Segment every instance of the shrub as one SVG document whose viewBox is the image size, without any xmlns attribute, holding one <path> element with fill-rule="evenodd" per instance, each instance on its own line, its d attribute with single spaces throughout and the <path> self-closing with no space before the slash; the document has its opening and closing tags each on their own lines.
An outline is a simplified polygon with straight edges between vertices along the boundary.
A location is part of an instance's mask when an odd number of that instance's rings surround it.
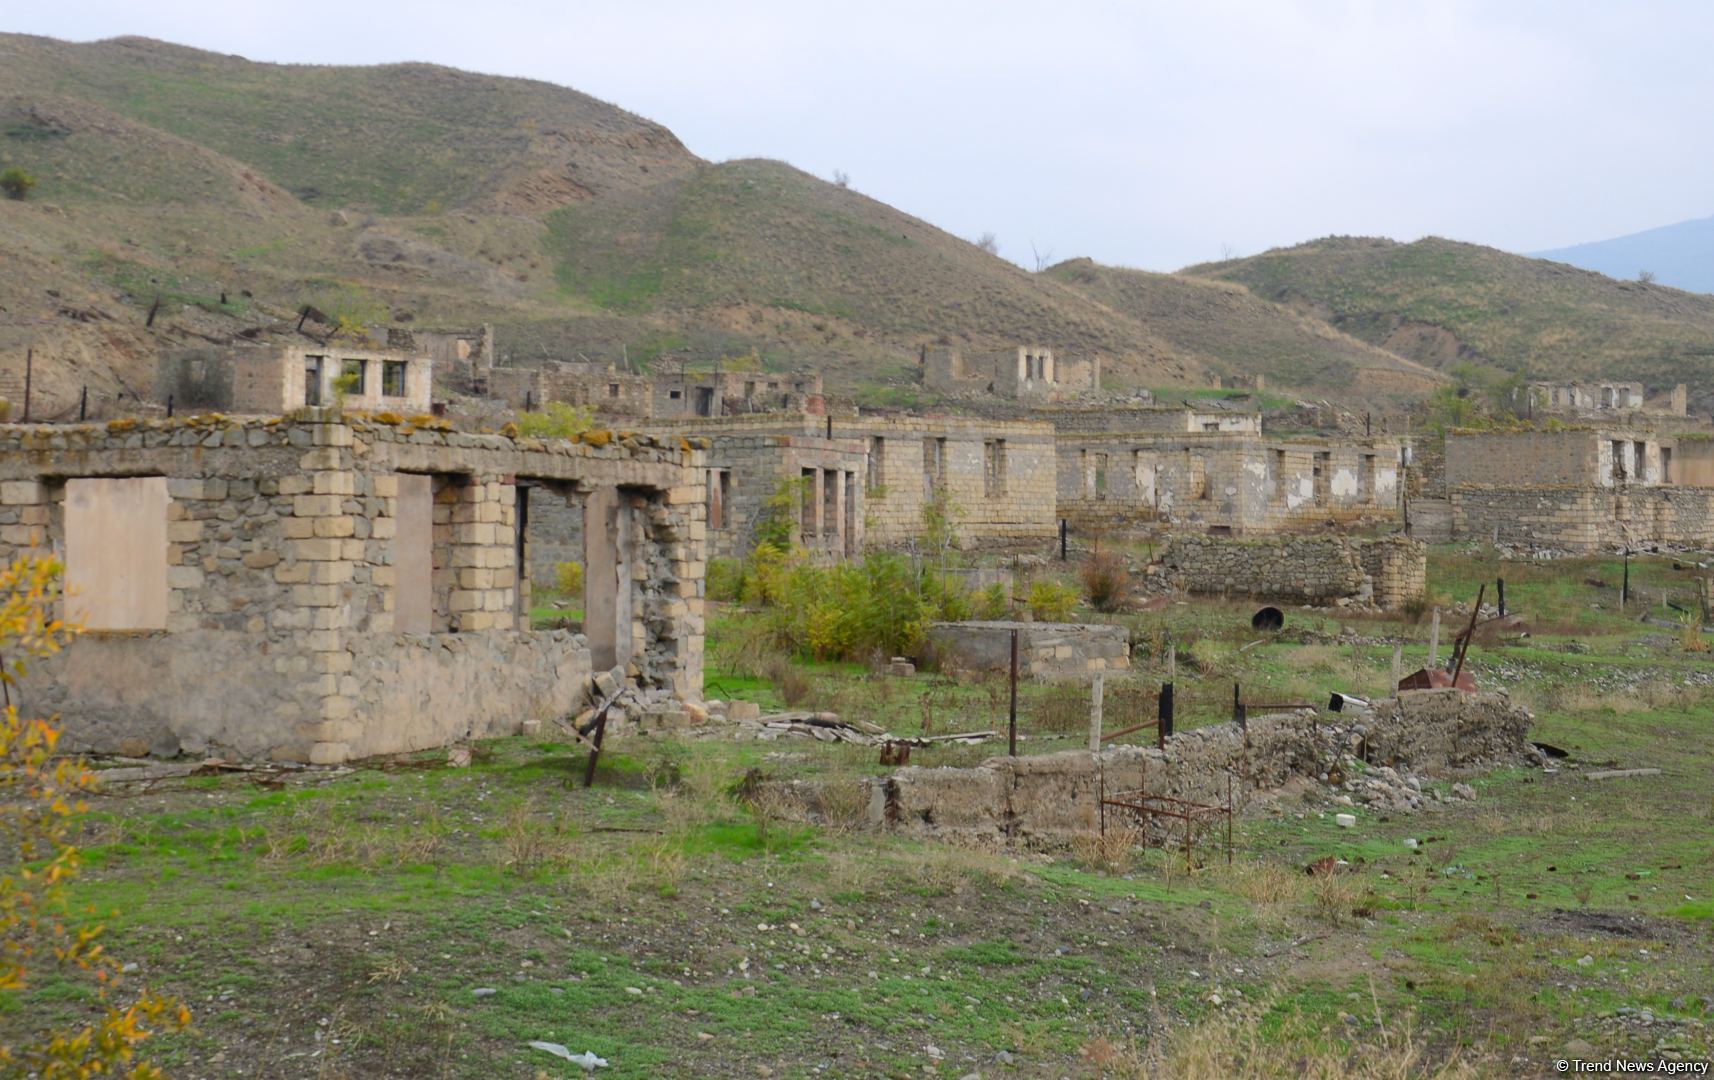
<svg viewBox="0 0 1714 1080">
<path fill-rule="evenodd" d="M 565 561 L 555 564 L 555 575 L 556 589 L 562 594 L 568 597 L 578 597 L 583 594 L 585 583 L 584 569 L 581 563 L 574 561 Z"/>
<path fill-rule="evenodd" d="M 1041 578 L 1031 583 L 1026 603 L 1037 621 L 1064 622 L 1070 619 L 1079 595 L 1077 589 L 1070 585 L 1056 580 Z"/>
<path fill-rule="evenodd" d="M 716 558 L 709 560 L 706 573 L 706 595 L 709 600 L 729 602 L 735 602 L 741 598 L 744 579 L 744 566 L 740 560 L 728 558 Z"/>
<path fill-rule="evenodd" d="M 974 604 L 976 617 L 985 620 L 1006 620 L 1010 613 L 1010 605 L 1008 591 L 1002 583 L 995 582 L 982 591 L 976 599 Z"/>
<path fill-rule="evenodd" d="M 1079 575 L 1084 595 L 1095 610 L 1107 613 L 1118 611 L 1129 597 L 1130 575 L 1122 557 L 1115 553 L 1096 550 L 1088 556 L 1080 568 Z"/>
<path fill-rule="evenodd" d="M 520 412 L 516 426 L 520 435 L 537 438 L 571 438 L 590 430 L 594 424 L 592 410 L 586 406 L 574 406 L 560 401 L 548 401 L 539 412 Z"/>
<path fill-rule="evenodd" d="M 112 1001 L 121 967 L 99 942 L 101 927 L 83 925 L 64 895 L 66 882 L 79 871 L 79 854 L 71 842 L 71 828 L 84 808 L 78 797 L 95 783 L 92 773 L 80 761 L 54 756 L 60 730 L 47 721 L 22 719 L 12 701 L 12 691 L 27 659 L 55 653 L 73 633 L 49 613 L 60 567 L 50 561 L 22 560 L 0 572 L 0 650 L 7 659 L 0 672 L 5 708 L 0 724 L 0 845 L 17 856 L 17 865 L 0 876 L 0 1013 L 14 1014 L 0 1034 L 0 1068 L 6 1075 L 91 1076 L 118 1073 L 134 1077 L 159 1077 L 159 1071 L 136 1059 L 137 1048 L 157 1030 L 177 1030 L 189 1024 L 185 1007 L 146 990 L 127 1004 Z M 86 1025 L 29 1031 L 18 1019 L 18 994 L 51 977 L 84 985 L 100 1007 L 99 1017 Z"/>
<path fill-rule="evenodd" d="M 0 172 L 0 191 L 7 197 L 14 200 L 24 200 L 37 182 L 33 176 L 15 165 Z"/>
</svg>

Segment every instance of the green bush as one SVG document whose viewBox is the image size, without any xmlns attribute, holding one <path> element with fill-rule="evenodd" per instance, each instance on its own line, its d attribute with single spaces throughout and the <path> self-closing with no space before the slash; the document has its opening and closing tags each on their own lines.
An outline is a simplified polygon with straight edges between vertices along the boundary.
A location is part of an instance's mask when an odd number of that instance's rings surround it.
<svg viewBox="0 0 1714 1080">
<path fill-rule="evenodd" d="M 0 172 L 0 191 L 7 197 L 14 200 L 24 200 L 37 182 L 33 176 L 15 165 Z"/>
<path fill-rule="evenodd" d="M 706 573 L 706 598 L 713 601 L 734 602 L 741 598 L 744 580 L 744 566 L 740 560 L 728 558 L 716 558 L 709 560 Z"/>
<path fill-rule="evenodd" d="M 1036 620 L 1050 622 L 1064 622 L 1070 619 L 1079 596 L 1077 588 L 1066 583 L 1041 577 L 1032 583 L 1027 598 L 1027 604 Z"/>
<path fill-rule="evenodd" d="M 588 406 L 580 407 L 557 401 L 548 401 L 540 412 L 521 412 L 516 423 L 519 435 L 538 438 L 570 438 L 590 430 L 593 425 L 593 412 Z"/>
<path fill-rule="evenodd" d="M 556 588 L 561 594 L 570 597 L 579 597 L 583 594 L 585 581 L 584 569 L 581 563 L 574 561 L 566 561 L 555 564 Z"/>
<path fill-rule="evenodd" d="M 991 621 L 1008 619 L 1010 612 L 1010 605 L 1008 591 L 1002 583 L 995 582 L 982 591 L 975 600 L 975 610 L 977 618 Z"/>
<path fill-rule="evenodd" d="M 971 597 L 959 581 L 929 572 L 920 573 L 910 560 L 897 554 L 871 553 L 861 561 L 816 566 L 800 551 L 787 552 L 768 544 L 757 547 L 743 565 L 741 592 L 745 603 L 761 609 L 773 643 L 783 652 L 815 659 L 865 660 L 875 655 L 908 655 L 917 650 L 930 621 L 968 619 L 974 611 Z"/>
</svg>

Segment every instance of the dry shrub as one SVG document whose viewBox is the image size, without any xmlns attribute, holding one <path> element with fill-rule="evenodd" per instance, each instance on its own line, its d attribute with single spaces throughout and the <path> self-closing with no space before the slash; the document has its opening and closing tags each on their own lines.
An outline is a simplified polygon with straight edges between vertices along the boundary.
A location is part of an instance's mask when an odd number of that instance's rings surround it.
<svg viewBox="0 0 1714 1080">
<path fill-rule="evenodd" d="M 1354 874 L 1335 872 L 1309 877 L 1312 908 L 1316 916 L 1335 926 L 1350 918 L 1363 903 L 1366 892 L 1361 881 Z"/>
<path fill-rule="evenodd" d="M 1142 830 L 1120 825 L 1106 828 L 1105 832 L 1089 831 L 1077 834 L 1072 841 L 1072 854 L 1076 861 L 1090 869 L 1111 874 L 1121 874 L 1129 870 L 1135 862 L 1137 849 L 1142 846 L 1144 838 Z"/>
<path fill-rule="evenodd" d="M 1302 902 L 1311 881 L 1299 870 L 1278 862 L 1262 861 L 1236 863 L 1229 867 L 1219 867 L 1216 872 L 1223 878 L 1227 890 L 1249 902 L 1258 909 L 1269 914 L 1280 915 Z"/>
<path fill-rule="evenodd" d="M 1314 1080 L 1403 1080 L 1409 1076 L 1439 1080 L 1473 1080 L 1480 1073 L 1460 1053 L 1429 1055 L 1429 1049 L 1415 1037 L 1411 1018 L 1389 1022 L 1371 993 L 1375 1014 L 1363 1033 L 1345 1046 L 1332 1039 L 1320 1023 L 1297 1012 L 1271 1016 L 1268 1002 L 1210 1013 L 1188 1028 L 1171 1029 L 1164 1021 L 1156 1024 L 1160 1033 L 1146 1047 L 1117 1045 L 1099 1037 L 1084 1046 L 1084 1058 L 1114 1080 L 1223 1080 L 1237 1076 L 1263 1078 L 1310 1078 Z"/>
<path fill-rule="evenodd" d="M 1119 611 L 1128 600 L 1130 589 L 1130 575 L 1123 558 L 1115 552 L 1096 550 L 1088 556 L 1079 569 L 1079 578 L 1085 597 L 1095 610 L 1106 613 Z"/>
<path fill-rule="evenodd" d="M 526 801 L 515 805 L 508 810 L 500 833 L 501 865 L 514 873 L 529 874 L 545 869 L 562 867 L 571 863 L 576 843 L 575 835 L 558 816 L 543 821 L 533 801 Z"/>
<path fill-rule="evenodd" d="M 822 782 L 819 788 L 819 798 L 822 821 L 825 828 L 836 833 L 851 833 L 864 829 L 868 823 L 868 812 L 870 804 L 870 786 L 860 779 L 836 779 Z"/>
<path fill-rule="evenodd" d="M 774 686 L 788 709 L 796 709 L 810 697 L 815 688 L 815 682 L 809 675 L 793 664 L 790 658 L 781 653 L 776 653 L 767 663 L 764 675 Z"/>
</svg>

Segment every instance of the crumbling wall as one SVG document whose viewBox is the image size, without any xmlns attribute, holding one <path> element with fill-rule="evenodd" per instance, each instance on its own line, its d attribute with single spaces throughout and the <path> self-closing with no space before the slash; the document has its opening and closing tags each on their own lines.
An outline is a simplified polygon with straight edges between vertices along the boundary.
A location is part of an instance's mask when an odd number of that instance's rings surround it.
<svg viewBox="0 0 1714 1080">
<path fill-rule="evenodd" d="M 235 420 L 221 416 L 69 427 L 0 426 L 0 560 L 65 549 L 67 485 L 86 478 L 166 477 L 164 564 L 164 624 L 97 629 L 33 668 L 21 691 L 31 706 L 63 714 L 69 745 L 333 762 L 497 730 L 564 712 L 598 648 L 617 657 L 627 677 L 686 699 L 701 696 L 704 521 L 699 451 L 601 431 L 578 443 L 470 434 L 309 410 L 290 420 Z M 517 514 L 518 488 L 535 481 L 623 506 L 623 529 L 594 533 L 610 574 L 590 590 L 608 599 L 586 638 L 528 630 L 528 560 Z M 127 543 L 132 536 L 117 528 L 108 543 Z"/>
<path fill-rule="evenodd" d="M 1208 805 L 1225 806 L 1229 790 L 1235 813 L 1292 782 L 1321 783 L 1348 753 L 1377 767 L 1398 768 L 1431 777 L 1455 776 L 1475 769 L 1534 760 L 1527 736 L 1531 715 L 1502 694 L 1473 695 L 1449 689 L 1403 692 L 1397 698 L 1376 702 L 1369 713 L 1328 722 L 1309 711 L 1251 718 L 1246 725 L 1227 723 L 1194 729 L 1168 738 L 1164 749 L 1123 745 L 1098 752 L 1074 751 L 1031 757 L 996 757 L 973 768 L 904 768 L 884 777 L 864 778 L 860 797 L 839 799 L 843 807 L 858 806 L 866 826 L 984 845 L 1060 846 L 1101 828 L 1101 796 L 1139 790 Z M 776 786 L 788 805 L 804 818 L 818 820 L 830 814 L 822 783 L 800 780 Z"/>
<path fill-rule="evenodd" d="M 1173 585 L 1190 593 L 1311 604 L 1359 604 L 1395 609 L 1423 597 L 1426 581 L 1426 545 L 1401 535 L 1369 541 L 1331 535 L 1327 536 L 1291 536 L 1269 541 L 1249 541 L 1197 536 L 1175 536 L 1162 555 L 1162 563 Z"/>
<path fill-rule="evenodd" d="M 927 629 L 926 660 L 944 671 L 980 672 L 1010 670 L 1012 631 L 1018 631 L 1020 673 L 1034 678 L 1081 677 L 1093 672 L 1121 671 L 1129 668 L 1129 643 L 1126 628 L 1112 625 L 992 621 L 932 622 Z"/>
</svg>

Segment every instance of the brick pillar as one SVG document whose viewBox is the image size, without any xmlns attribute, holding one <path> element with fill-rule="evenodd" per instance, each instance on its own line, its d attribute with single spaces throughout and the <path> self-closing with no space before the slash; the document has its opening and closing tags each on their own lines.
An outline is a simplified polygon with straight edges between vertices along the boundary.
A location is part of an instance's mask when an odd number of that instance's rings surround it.
<svg viewBox="0 0 1714 1080">
<path fill-rule="evenodd" d="M 455 575 L 448 601 L 455 630 L 469 632 L 517 628 L 515 605 L 517 576 L 515 540 L 516 485 L 489 474 L 458 486 L 458 497 L 451 514 L 451 550 L 449 564 Z"/>
<path fill-rule="evenodd" d="M 284 527 L 295 560 L 276 569 L 276 580 L 292 583 L 291 602 L 310 613 L 310 626 L 305 633 L 318 695 L 321 701 L 319 721 L 308 724 L 310 762 L 329 765 L 346 761 L 359 724 L 356 714 L 357 680 L 352 674 L 352 657 L 344 638 L 351 623 L 356 565 L 365 562 L 368 523 L 357 500 L 352 429 L 341 422 L 311 423 L 311 447 L 299 460 L 300 474 L 279 479 L 280 494 L 292 496 L 292 512 Z"/>
</svg>

